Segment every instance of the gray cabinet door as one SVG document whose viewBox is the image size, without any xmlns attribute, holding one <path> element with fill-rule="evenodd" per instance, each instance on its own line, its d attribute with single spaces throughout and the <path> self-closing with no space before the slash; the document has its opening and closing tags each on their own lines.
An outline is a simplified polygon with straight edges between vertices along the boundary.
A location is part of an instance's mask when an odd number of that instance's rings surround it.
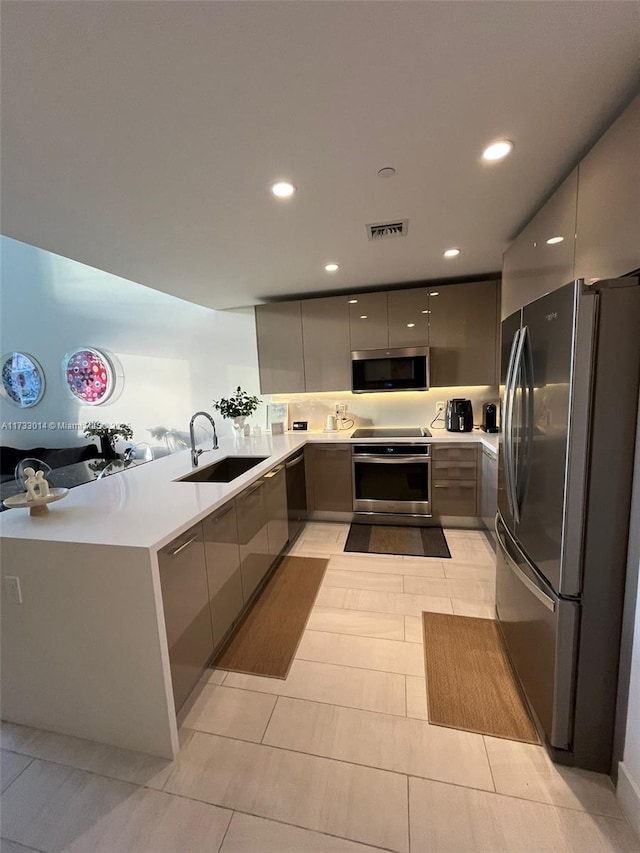
<svg viewBox="0 0 640 853">
<path fill-rule="evenodd" d="M 477 502 L 478 498 L 477 481 L 477 446 L 432 444 L 432 493 L 433 514 L 439 516 L 474 516 L 478 514 Z"/>
<path fill-rule="evenodd" d="M 247 488 L 236 500 L 241 564 L 241 570 L 243 597 L 244 603 L 248 600 L 271 566 L 272 559 L 269 552 L 268 525 L 265 502 L 264 485 L 261 481 Z"/>
<path fill-rule="evenodd" d="M 588 279 L 617 277 L 640 268 L 640 96 L 638 96 L 579 164 L 575 277 Z"/>
<path fill-rule="evenodd" d="M 274 393 L 303 392 L 305 388 L 302 334 L 301 305 L 298 301 L 255 306 L 255 312 L 261 393 L 265 394 Z"/>
<path fill-rule="evenodd" d="M 497 491 L 498 467 L 497 454 L 483 446 L 481 452 L 482 456 L 481 479 L 481 503 L 480 514 L 486 528 L 495 540 L 494 525 L 495 516 L 497 511 Z"/>
<path fill-rule="evenodd" d="M 264 491 L 267 520 L 269 554 L 274 561 L 286 546 L 288 539 L 288 520 L 285 466 L 281 465 L 264 476 Z"/>
<path fill-rule="evenodd" d="M 179 710 L 199 680 L 213 652 L 214 647 L 212 633 L 204 545 L 201 525 L 197 524 L 158 553 L 159 570 L 175 707 Z"/>
<path fill-rule="evenodd" d="M 352 512 L 353 506 L 351 448 L 349 444 L 339 445 L 318 445 L 311 445 L 306 448 L 305 454 L 309 461 L 308 469 L 309 473 L 308 482 L 313 498 L 313 509 L 321 511 Z"/>
<path fill-rule="evenodd" d="M 346 296 L 304 300 L 302 304 L 302 320 L 305 375 L 306 392 L 346 390 L 351 387 L 350 360 L 349 306 Z"/>
<path fill-rule="evenodd" d="M 388 317 L 387 292 L 373 292 L 375 293 L 356 294 L 348 298 L 350 330 L 350 345 L 352 351 L 385 348 L 389 346 L 388 337 Z M 350 381 L 347 387 L 351 388 Z"/>
<path fill-rule="evenodd" d="M 429 290 L 423 287 L 388 292 L 388 313 L 389 347 L 422 346 L 429 346 Z"/>
<path fill-rule="evenodd" d="M 498 286 L 496 281 L 481 282 L 445 285 L 433 290 L 429 298 L 430 322 L 429 336 L 430 356 L 430 385 L 435 386 L 478 385 L 497 385 L 498 291 Z"/>
<path fill-rule="evenodd" d="M 564 181 L 549 200 L 513 242 L 504 254 L 501 289 L 502 293 L 501 317 L 504 319 L 520 308 L 548 292 L 556 289 L 573 280 L 576 224 L 576 213 L 578 186 L 578 171 L 576 168 Z M 562 236 L 562 241 L 550 243 L 546 242 Z"/>
<path fill-rule="evenodd" d="M 232 500 L 203 521 L 203 529 L 214 645 L 218 645 L 242 610 L 243 600 L 236 512 L 235 502 Z"/>
</svg>

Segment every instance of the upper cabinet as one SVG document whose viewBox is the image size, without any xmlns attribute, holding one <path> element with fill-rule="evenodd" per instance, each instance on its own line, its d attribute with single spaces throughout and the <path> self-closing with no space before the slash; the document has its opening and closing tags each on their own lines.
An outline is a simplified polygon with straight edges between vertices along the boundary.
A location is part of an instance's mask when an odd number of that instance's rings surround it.
<svg viewBox="0 0 640 853">
<path fill-rule="evenodd" d="M 351 351 L 424 346 L 431 346 L 431 386 L 496 385 L 496 352 L 498 283 L 494 281 L 419 287 L 256 306 L 256 320 L 261 387 L 262 394 L 334 391 L 345 391 L 351 388 Z"/>
<path fill-rule="evenodd" d="M 576 168 L 509 247 L 504 256 L 502 280 L 502 318 L 506 317 L 527 303 L 573 280 L 578 184 L 578 172 Z"/>
<path fill-rule="evenodd" d="M 287 392 L 305 392 L 301 310 L 301 301 L 292 301 L 256 306 L 256 328 L 261 392 L 265 394 Z"/>
<path fill-rule="evenodd" d="M 424 287 L 414 288 L 388 292 L 388 346 L 393 347 L 429 346 L 429 289 Z"/>
<path fill-rule="evenodd" d="M 640 267 L 640 96 L 638 96 L 580 163 L 579 168 L 575 277 L 586 279 L 619 277 Z"/>
<path fill-rule="evenodd" d="M 638 156 L 640 133 L 640 96 L 638 96 L 596 144 L 514 241 L 504 255 L 502 282 L 502 318 L 506 317 L 532 300 L 577 278 L 583 278 L 588 282 L 595 279 L 617 277 L 640 268 L 640 160 Z"/>
<path fill-rule="evenodd" d="M 487 385 L 497 385 L 497 350 L 499 289 L 497 281 L 445 285 L 431 290 L 429 297 L 429 309 L 430 386 Z"/>
<path fill-rule="evenodd" d="M 311 299 L 302 301 L 302 322 L 305 386 L 306 392 L 344 390 L 351 387 L 350 358 L 349 303 L 345 296 Z"/>
<path fill-rule="evenodd" d="M 350 333 L 350 349 L 354 351 L 385 348 L 389 346 L 388 335 L 388 292 L 374 292 L 370 293 L 358 294 L 348 298 Z"/>
</svg>

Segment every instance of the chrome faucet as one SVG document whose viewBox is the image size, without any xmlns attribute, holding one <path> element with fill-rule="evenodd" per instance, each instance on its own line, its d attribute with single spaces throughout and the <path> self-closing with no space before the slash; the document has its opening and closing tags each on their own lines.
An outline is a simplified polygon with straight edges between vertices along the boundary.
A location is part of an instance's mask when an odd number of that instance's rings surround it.
<svg viewBox="0 0 640 853">
<path fill-rule="evenodd" d="M 202 449 L 196 449 L 195 444 L 194 423 L 197 417 L 202 416 L 208 419 L 213 429 L 213 445 L 211 449 L 214 450 L 218 449 L 218 441 L 215 423 L 212 416 L 208 412 L 202 411 L 198 411 L 191 418 L 189 426 L 192 465 L 197 468 L 199 456 L 204 452 Z"/>
</svg>

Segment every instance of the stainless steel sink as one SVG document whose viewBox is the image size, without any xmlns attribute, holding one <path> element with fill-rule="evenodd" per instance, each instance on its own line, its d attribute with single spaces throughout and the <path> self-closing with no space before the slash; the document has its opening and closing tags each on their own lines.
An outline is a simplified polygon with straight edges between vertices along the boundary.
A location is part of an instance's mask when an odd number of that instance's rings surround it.
<svg viewBox="0 0 640 853">
<path fill-rule="evenodd" d="M 228 483 L 267 459 L 269 457 L 241 456 L 234 457 L 232 456 L 223 459 L 206 467 L 199 468 L 187 475 L 174 482 L 221 482 Z"/>
</svg>

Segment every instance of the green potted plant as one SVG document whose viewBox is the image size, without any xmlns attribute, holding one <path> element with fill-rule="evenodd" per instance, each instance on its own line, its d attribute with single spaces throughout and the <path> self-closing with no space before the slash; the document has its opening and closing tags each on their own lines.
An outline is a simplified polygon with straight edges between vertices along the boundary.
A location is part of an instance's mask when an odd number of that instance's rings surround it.
<svg viewBox="0 0 640 853">
<path fill-rule="evenodd" d="M 247 417 L 251 415 L 258 407 L 261 403 L 260 399 L 256 396 L 250 395 L 238 386 L 234 394 L 229 398 L 223 398 L 213 401 L 213 407 L 217 411 L 225 418 L 233 420 L 233 425 L 239 435 L 243 429 Z"/>
<path fill-rule="evenodd" d="M 84 434 L 87 437 L 98 437 L 100 440 L 101 454 L 104 459 L 117 459 L 114 444 L 116 438 L 130 439 L 133 435 L 133 431 L 129 425 L 125 423 L 117 424 L 108 424 L 97 421 L 86 423 Z"/>
</svg>

